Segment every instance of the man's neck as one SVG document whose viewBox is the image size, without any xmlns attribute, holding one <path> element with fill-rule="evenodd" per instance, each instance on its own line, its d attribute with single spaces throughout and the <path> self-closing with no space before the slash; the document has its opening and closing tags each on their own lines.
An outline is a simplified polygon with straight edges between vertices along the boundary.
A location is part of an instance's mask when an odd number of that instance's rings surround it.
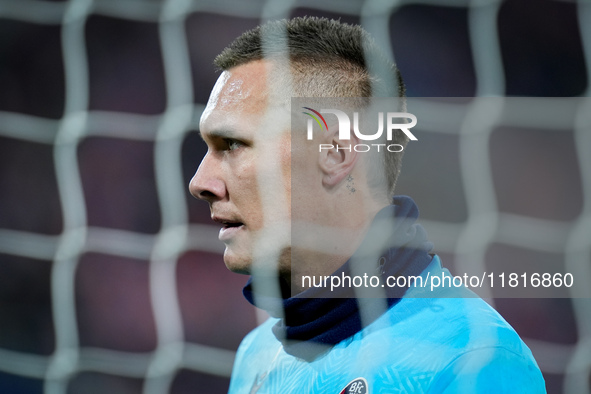
<svg viewBox="0 0 591 394">
<path fill-rule="evenodd" d="M 357 212 L 341 221 L 341 224 L 329 226 L 320 226 L 308 223 L 298 224 L 292 224 L 291 272 L 284 277 L 292 287 L 292 294 L 296 294 L 307 289 L 302 282 L 302 276 L 326 277 L 330 275 L 339 269 L 342 265 L 346 263 L 359 247 L 366 236 L 369 228 L 377 213 L 388 204 L 381 205 L 375 204 L 371 210 L 367 210 L 361 215 Z"/>
</svg>

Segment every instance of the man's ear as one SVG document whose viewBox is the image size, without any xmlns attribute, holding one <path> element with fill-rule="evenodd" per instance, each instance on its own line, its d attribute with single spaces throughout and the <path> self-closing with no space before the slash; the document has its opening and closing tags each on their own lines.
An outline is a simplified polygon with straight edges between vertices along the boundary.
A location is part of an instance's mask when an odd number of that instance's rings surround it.
<svg viewBox="0 0 591 394">
<path fill-rule="evenodd" d="M 320 168 L 323 173 L 322 183 L 326 187 L 331 188 L 337 185 L 351 173 L 358 159 L 359 153 L 352 148 L 358 143 L 357 138 L 353 132 L 350 133 L 352 139 L 348 140 L 340 140 L 338 130 L 330 130 L 325 135 L 323 141 L 324 147 L 332 145 L 330 149 L 322 148 L 320 153 L 319 164 Z"/>
</svg>

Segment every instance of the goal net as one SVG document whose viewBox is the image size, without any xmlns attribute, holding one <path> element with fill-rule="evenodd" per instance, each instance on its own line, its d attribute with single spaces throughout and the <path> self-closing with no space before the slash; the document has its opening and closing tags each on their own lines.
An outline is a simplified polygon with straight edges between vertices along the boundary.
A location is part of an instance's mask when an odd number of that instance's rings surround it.
<svg viewBox="0 0 591 394">
<path fill-rule="evenodd" d="M 475 272 L 511 273 L 568 272 L 578 284 L 591 283 L 591 111 L 589 80 L 591 73 L 591 3 L 587 1 L 545 0 L 541 2 L 484 0 L 251 1 L 207 0 L 0 0 L 0 391 L 14 393 L 145 393 L 226 392 L 235 352 L 242 337 L 266 318 L 243 299 L 241 289 L 247 278 L 226 271 L 221 258 L 223 248 L 206 204 L 191 198 L 186 187 L 206 150 L 198 135 L 199 119 L 217 76 L 211 60 L 239 34 L 267 20 L 307 15 L 324 16 L 363 25 L 400 66 L 410 97 L 495 97 L 499 103 L 498 112 L 482 115 L 472 100 L 429 100 L 430 117 L 418 118 L 419 145 L 409 146 L 396 192 L 412 196 L 421 210 L 421 221 L 443 262 L 454 275 Z M 510 297 L 489 287 L 480 292 L 520 334 L 533 353 L 545 377 L 548 393 L 591 393 L 591 293 L 583 287 L 565 288 L 557 296 Z"/>
</svg>

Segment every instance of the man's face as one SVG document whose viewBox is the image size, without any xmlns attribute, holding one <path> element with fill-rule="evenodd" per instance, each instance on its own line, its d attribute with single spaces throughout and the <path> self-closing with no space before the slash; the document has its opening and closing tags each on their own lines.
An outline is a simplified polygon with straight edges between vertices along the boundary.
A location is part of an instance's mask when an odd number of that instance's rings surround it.
<svg viewBox="0 0 591 394">
<path fill-rule="evenodd" d="M 200 132 L 209 149 L 190 183 L 190 190 L 192 195 L 209 203 L 212 217 L 221 227 L 219 238 L 225 244 L 224 261 L 229 269 L 236 272 L 249 274 L 255 248 L 261 238 L 261 231 L 276 226 L 288 229 L 291 196 L 290 179 L 290 151 L 289 118 L 285 119 L 286 123 L 269 121 L 269 92 L 267 78 L 271 65 L 263 61 L 254 61 L 234 68 L 222 73 L 214 88 L 201 118 Z M 275 129 L 269 128 L 272 124 Z"/>
</svg>

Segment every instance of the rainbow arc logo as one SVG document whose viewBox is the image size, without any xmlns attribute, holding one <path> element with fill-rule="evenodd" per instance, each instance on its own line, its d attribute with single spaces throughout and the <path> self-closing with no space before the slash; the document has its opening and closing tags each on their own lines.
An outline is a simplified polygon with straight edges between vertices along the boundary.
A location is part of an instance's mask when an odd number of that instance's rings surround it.
<svg viewBox="0 0 591 394">
<path fill-rule="evenodd" d="M 322 115 L 317 111 L 309 107 L 301 107 L 310 111 L 311 111 L 318 116 L 318 117 L 314 116 L 314 115 L 308 112 L 304 112 L 302 113 L 306 114 L 314 119 L 319 125 L 321 129 L 321 131 L 323 127 L 318 118 L 319 117 L 321 119 L 324 124 L 325 128 L 325 131 L 328 131 L 328 128 L 327 123 Z"/>
<path fill-rule="evenodd" d="M 328 131 L 328 125 L 322 114 L 331 114 L 337 117 L 338 123 L 338 139 L 341 141 L 351 140 L 353 132 L 356 142 L 369 141 L 376 141 L 376 143 L 358 143 L 350 145 L 331 144 L 323 143 L 319 144 L 319 152 L 332 149 L 341 150 L 346 150 L 360 152 L 367 152 L 373 149 L 379 151 L 384 150 L 393 153 L 402 152 L 405 145 L 393 143 L 385 143 L 394 140 L 394 132 L 404 132 L 409 140 L 417 141 L 417 138 L 408 130 L 417 124 L 417 120 L 416 116 L 410 113 L 402 112 L 387 112 L 384 117 L 384 112 L 378 112 L 378 131 L 367 134 L 361 132 L 359 126 L 359 112 L 353 112 L 353 123 L 346 112 L 336 109 L 321 109 L 320 112 L 310 107 L 300 107 L 306 110 L 302 112 L 314 120 L 319 126 L 321 130 Z M 313 123 L 310 118 L 307 122 L 307 140 L 313 140 Z M 382 136 L 386 132 L 385 142 Z"/>
</svg>

